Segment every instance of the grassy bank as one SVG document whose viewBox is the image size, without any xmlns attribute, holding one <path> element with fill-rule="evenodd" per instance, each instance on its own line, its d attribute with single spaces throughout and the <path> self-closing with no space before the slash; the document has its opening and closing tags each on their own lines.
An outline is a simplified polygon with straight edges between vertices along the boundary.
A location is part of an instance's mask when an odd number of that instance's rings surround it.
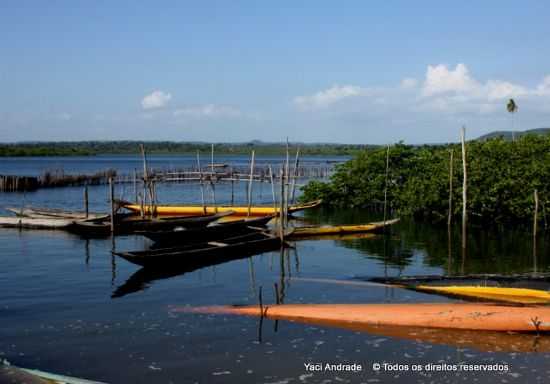
<svg viewBox="0 0 550 384">
<path fill-rule="evenodd" d="M 482 141 L 467 142 L 468 178 L 468 210 L 473 221 L 496 223 L 528 222 L 533 219 L 534 205 L 534 189 L 538 190 L 540 205 L 539 217 L 543 228 L 546 223 L 547 209 L 550 198 L 550 136 L 526 135 L 513 142 L 498 138 Z M 388 202 L 394 214 L 428 218 L 432 220 L 445 219 L 448 212 L 450 150 L 454 152 L 453 171 L 453 217 L 459 217 L 462 207 L 462 169 L 461 150 L 459 145 L 409 146 L 400 143 L 392 146 L 389 153 Z M 369 208 L 381 208 L 384 198 L 386 159 L 386 148 L 376 148 L 362 151 L 351 160 L 341 165 L 328 183 L 314 181 L 305 186 L 302 198 L 306 200 L 322 198 L 327 205 L 343 207 Z"/>
</svg>

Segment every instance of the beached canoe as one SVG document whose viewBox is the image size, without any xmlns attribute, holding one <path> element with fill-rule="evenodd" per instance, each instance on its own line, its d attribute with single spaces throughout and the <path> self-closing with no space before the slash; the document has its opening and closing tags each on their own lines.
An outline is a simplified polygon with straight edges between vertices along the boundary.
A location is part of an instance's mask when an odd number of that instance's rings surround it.
<svg viewBox="0 0 550 384">
<path fill-rule="evenodd" d="M 87 219 L 91 220 L 104 219 L 109 217 L 109 214 L 95 213 L 88 213 L 87 216 L 85 212 L 73 211 L 68 211 L 59 209 L 43 208 L 35 208 L 31 207 L 23 208 L 15 208 L 9 207 L 5 210 L 12 212 L 18 217 L 41 218 L 58 218 L 65 219 L 82 220 Z"/>
<path fill-rule="evenodd" d="M 416 303 L 412 304 L 288 304 L 263 306 L 265 318 L 290 320 L 303 323 L 329 326 L 358 325 L 399 326 L 429 328 L 476 330 L 511 332 L 529 332 L 550 331 L 550 306 L 501 306 L 493 304 L 475 303 Z M 251 316 L 260 316 L 260 306 L 247 306 L 175 307 L 171 311 L 201 313 L 246 315 Z"/>
<path fill-rule="evenodd" d="M 183 205 L 179 206 L 175 205 L 160 205 L 156 207 L 156 213 L 159 215 L 197 215 L 207 213 L 212 214 L 212 213 L 232 211 L 234 216 L 248 216 L 249 210 L 247 206 L 208 206 L 204 207 L 200 205 Z M 279 209 L 272 206 L 250 206 L 250 216 L 265 216 L 274 215 L 279 213 Z M 293 205 L 288 208 L 289 213 L 293 213 L 318 206 L 321 204 L 321 199 L 307 203 L 298 205 Z M 137 213 L 141 212 L 141 205 L 127 202 L 120 202 L 121 206 L 133 212 Z M 150 207 L 144 207 L 145 213 L 149 214 Z"/>
<path fill-rule="evenodd" d="M 254 232 L 239 236 L 203 243 L 183 245 L 176 247 L 152 249 L 140 251 L 118 252 L 112 253 L 132 263 L 149 268 L 170 268 L 185 267 L 199 263 L 204 263 L 211 260 L 224 259 L 235 257 L 238 258 L 248 254 L 254 254 L 268 251 L 278 249 L 281 244 L 280 238 L 265 232 Z"/>
<path fill-rule="evenodd" d="M 394 219 L 383 222 L 375 222 L 367 224 L 347 225 L 333 225 L 311 226 L 306 226 L 294 227 L 289 231 L 288 236 L 291 239 L 310 237 L 351 234 L 360 233 L 369 233 L 381 231 L 386 227 L 390 226 L 399 222 L 399 219 Z"/>
<path fill-rule="evenodd" d="M 0 217 L 0 227 L 12 228 L 29 229 L 44 229 L 48 230 L 57 229 L 64 229 L 69 227 L 74 221 L 70 219 L 48 218 L 39 218 L 17 217 Z"/>
</svg>

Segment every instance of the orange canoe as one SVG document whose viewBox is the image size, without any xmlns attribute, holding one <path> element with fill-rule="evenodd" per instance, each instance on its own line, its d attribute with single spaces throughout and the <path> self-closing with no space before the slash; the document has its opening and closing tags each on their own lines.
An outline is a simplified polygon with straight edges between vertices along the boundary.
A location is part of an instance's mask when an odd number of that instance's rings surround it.
<svg viewBox="0 0 550 384">
<path fill-rule="evenodd" d="M 390 326 L 400 326 L 428 328 L 498 331 L 529 332 L 550 331 L 550 306 L 504 306 L 492 304 L 476 303 L 415 303 L 413 304 L 288 304 L 264 306 L 264 317 L 271 319 L 279 319 L 290 320 L 310 324 L 334 326 L 339 327 L 367 325 Z M 260 316 L 260 306 L 212 306 L 210 307 L 174 307 L 172 311 L 200 313 L 247 315 L 252 316 Z"/>
</svg>

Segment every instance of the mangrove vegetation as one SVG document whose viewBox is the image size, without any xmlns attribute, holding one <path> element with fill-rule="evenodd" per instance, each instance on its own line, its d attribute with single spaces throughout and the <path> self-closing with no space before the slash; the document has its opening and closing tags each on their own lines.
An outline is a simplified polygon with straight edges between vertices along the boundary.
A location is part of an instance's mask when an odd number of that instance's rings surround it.
<svg viewBox="0 0 550 384">
<path fill-rule="evenodd" d="M 449 211 L 450 169 L 452 169 L 452 217 L 459 218 L 462 210 L 462 164 L 460 144 L 412 146 L 399 143 L 388 148 L 370 148 L 363 150 L 349 161 L 339 165 L 329 182 L 312 181 L 303 188 L 302 200 L 323 199 L 325 206 L 382 209 L 386 184 L 388 205 L 394 214 L 411 216 L 433 220 L 445 220 Z M 535 204 L 533 191 L 538 190 L 539 214 L 542 228 L 546 228 L 547 215 L 550 199 L 550 136 L 524 135 L 512 142 L 501 137 L 482 141 L 467 142 L 468 201 L 467 208 L 470 220 L 485 223 L 532 223 Z M 450 167 L 451 153 L 454 152 L 453 167 Z M 386 160 L 389 164 L 388 176 L 386 180 Z"/>
</svg>

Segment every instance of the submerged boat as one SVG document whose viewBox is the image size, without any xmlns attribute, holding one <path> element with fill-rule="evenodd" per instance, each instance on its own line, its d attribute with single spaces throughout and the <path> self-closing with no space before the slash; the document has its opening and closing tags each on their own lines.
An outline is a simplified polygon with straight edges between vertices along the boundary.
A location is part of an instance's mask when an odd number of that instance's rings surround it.
<svg viewBox="0 0 550 384">
<path fill-rule="evenodd" d="M 246 254 L 251 254 L 278 249 L 281 244 L 281 239 L 265 232 L 255 232 L 249 234 L 227 238 L 222 240 L 196 244 L 191 244 L 184 246 L 137 251 L 123 252 L 114 252 L 112 253 L 132 263 L 150 268 L 170 268 L 180 266 L 185 266 L 197 263 L 202 263 L 213 259 L 222 258 L 241 257 Z"/>
<path fill-rule="evenodd" d="M 232 211 L 234 216 L 260 216 L 277 215 L 281 209 L 271 206 L 251 206 L 249 211 L 249 207 L 245 206 L 211 206 L 191 205 L 160 205 L 155 207 L 155 212 L 159 215 L 196 215 L 205 213 L 209 214 Z M 322 201 L 318 200 L 297 205 L 293 205 L 288 208 L 288 213 L 294 213 L 303 210 L 319 206 Z M 140 213 L 142 208 L 139 204 L 121 201 L 120 206 L 136 213 Z M 144 209 L 147 215 L 150 211 L 150 207 L 146 206 Z"/>
<path fill-rule="evenodd" d="M 329 326 L 392 326 L 449 329 L 508 332 L 550 332 L 550 306 L 504 306 L 492 304 L 476 303 L 411 303 L 409 304 L 287 304 L 263 306 L 263 316 L 270 319 L 281 319 L 294 321 L 302 323 Z M 174 307 L 171 311 L 182 312 L 262 316 L 260 306 L 216 306 L 191 308 L 187 307 Z"/>
<path fill-rule="evenodd" d="M 536 289 L 520 288 L 498 287 L 470 286 L 439 286 L 419 285 L 411 288 L 420 292 L 439 294 L 464 298 L 469 298 L 490 301 L 497 301 L 522 304 L 541 304 L 550 303 L 550 292 Z"/>
<path fill-rule="evenodd" d="M 289 239 L 312 237 L 316 237 L 336 235 L 340 235 L 360 233 L 368 233 L 381 231 L 385 228 L 397 223 L 400 219 L 396 219 L 388 220 L 384 222 L 375 222 L 366 224 L 348 225 L 333 225 L 311 226 L 301 226 L 292 228 L 288 234 Z"/>
<path fill-rule="evenodd" d="M 267 216 L 258 218 L 246 219 L 242 219 L 233 221 L 216 223 L 205 227 L 197 228 L 178 228 L 167 231 L 143 231 L 138 233 L 154 241 L 155 243 L 165 245 L 173 245 L 213 241 L 245 234 L 253 232 L 257 228 L 264 228 L 274 216 Z"/>
<path fill-rule="evenodd" d="M 115 216 L 115 234 L 129 234 L 138 231 L 148 231 L 171 230 L 175 228 L 204 228 L 209 224 L 224 217 L 231 215 L 232 211 L 214 214 L 193 216 L 162 218 L 143 218 L 132 215 Z M 69 228 L 72 232 L 86 236 L 102 236 L 111 234 L 111 224 L 109 220 L 99 220 L 95 221 L 91 220 L 85 220 L 81 221 L 74 221 Z"/>
</svg>

